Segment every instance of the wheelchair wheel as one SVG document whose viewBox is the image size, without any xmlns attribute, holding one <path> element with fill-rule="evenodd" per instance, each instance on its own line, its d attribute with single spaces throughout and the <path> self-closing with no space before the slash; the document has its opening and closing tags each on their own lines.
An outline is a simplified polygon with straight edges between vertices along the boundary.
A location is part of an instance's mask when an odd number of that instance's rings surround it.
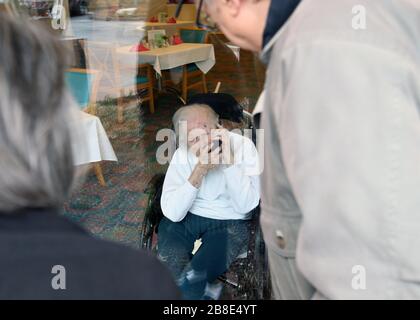
<svg viewBox="0 0 420 320">
<path fill-rule="evenodd" d="M 153 239 L 154 231 L 154 226 L 146 216 L 145 217 L 141 227 L 140 236 L 140 247 L 144 249 L 151 250 L 152 248 Z"/>
<path fill-rule="evenodd" d="M 249 300 L 259 300 L 270 299 L 271 295 L 268 260 L 264 240 L 263 242 L 262 231 L 258 222 L 259 213 L 256 213 L 257 218 L 254 218 L 254 225 L 251 231 L 251 238 L 247 257 L 237 269 L 238 287 L 238 298 Z"/>
<path fill-rule="evenodd" d="M 164 174 L 160 174 L 153 177 L 145 191 L 148 195 L 148 199 L 147 206 L 145 211 L 145 215 L 140 231 L 140 248 L 155 251 L 157 250 L 156 242 L 157 238 L 157 229 L 161 219 L 163 216 L 160 205 L 160 200 L 164 179 Z"/>
</svg>

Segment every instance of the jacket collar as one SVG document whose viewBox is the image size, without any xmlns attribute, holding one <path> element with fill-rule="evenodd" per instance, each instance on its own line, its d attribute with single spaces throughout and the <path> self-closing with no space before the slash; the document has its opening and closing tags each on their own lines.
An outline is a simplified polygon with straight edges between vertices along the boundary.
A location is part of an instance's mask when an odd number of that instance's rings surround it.
<svg viewBox="0 0 420 320">
<path fill-rule="evenodd" d="M 263 49 L 260 55 L 261 59 L 264 63 L 268 63 L 270 59 L 271 51 L 272 48 L 280 36 L 284 25 L 289 19 L 298 6 L 301 0 L 271 0 L 269 12 L 266 25 L 263 36 Z"/>
</svg>

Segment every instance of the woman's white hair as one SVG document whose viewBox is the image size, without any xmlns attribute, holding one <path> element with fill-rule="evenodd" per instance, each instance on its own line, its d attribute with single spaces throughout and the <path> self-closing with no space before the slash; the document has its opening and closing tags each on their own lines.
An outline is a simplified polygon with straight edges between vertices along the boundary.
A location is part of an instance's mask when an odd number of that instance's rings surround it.
<svg viewBox="0 0 420 320">
<path fill-rule="evenodd" d="M 178 137 L 179 133 L 179 126 L 180 122 L 184 121 L 188 121 L 188 117 L 193 113 L 197 113 L 201 114 L 206 117 L 209 117 L 210 120 L 214 121 L 215 124 L 217 124 L 219 120 L 219 116 L 210 106 L 203 104 L 192 104 L 182 107 L 177 110 L 173 116 L 172 120 L 175 132 Z"/>
<path fill-rule="evenodd" d="M 75 174 L 74 170 L 69 126 L 72 116 L 70 98 L 65 87 L 64 72 L 66 65 L 65 53 L 61 48 L 61 44 L 47 30 L 29 22 L 13 20 L 4 13 L 0 13 L 0 162 L 0 212 L 12 212 L 27 208 L 61 207 L 72 187 Z"/>
</svg>

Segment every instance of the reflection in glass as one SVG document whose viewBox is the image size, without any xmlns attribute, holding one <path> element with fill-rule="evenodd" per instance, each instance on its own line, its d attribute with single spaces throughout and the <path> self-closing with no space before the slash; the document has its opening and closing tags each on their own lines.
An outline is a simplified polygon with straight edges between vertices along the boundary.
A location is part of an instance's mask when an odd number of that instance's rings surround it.
<svg viewBox="0 0 420 320">
<path fill-rule="evenodd" d="M 172 129 L 172 118 L 176 111 L 199 94 L 211 93 L 215 91 L 229 94 L 234 97 L 243 110 L 251 112 L 264 83 L 265 70 L 256 56 L 233 45 L 226 38 L 206 16 L 203 1 L 186 1 L 180 15 L 176 17 L 177 2 L 164 0 L 41 0 L 8 0 L 2 7 L 17 19 L 31 19 L 41 24 L 57 36 L 72 58 L 67 67 L 66 77 L 68 88 L 73 94 L 75 105 L 79 105 L 84 112 L 83 123 L 88 134 L 79 136 L 76 149 L 88 148 L 87 152 L 78 154 L 74 164 L 93 167 L 92 173 L 64 207 L 65 214 L 81 223 L 98 236 L 125 243 L 135 247 L 143 246 L 139 239 L 151 241 L 152 237 L 147 237 L 145 218 L 149 197 L 146 187 L 155 175 L 165 175 L 168 165 L 160 165 L 156 159 L 156 152 L 161 143 L 156 137 L 158 131 L 165 128 Z M 196 227 L 190 244 L 201 238 L 202 246 L 196 245 L 197 261 L 194 268 L 188 270 L 192 257 L 185 263 L 176 258 L 173 236 L 169 229 L 175 228 L 167 221 L 162 224 L 161 234 L 150 247 L 155 247 L 158 242 L 162 243 L 161 254 L 174 263 L 174 278 L 181 279 L 181 275 L 196 280 L 210 278 L 215 281 L 224 271 L 217 268 L 206 268 L 212 259 L 219 259 L 225 268 L 237 259 L 238 254 L 243 252 L 250 235 L 246 223 L 221 225 L 220 220 L 206 222 L 215 229 L 208 236 L 218 237 L 218 241 L 209 246 L 196 224 L 201 219 L 194 216 L 187 221 Z M 240 129 L 245 122 L 232 123 L 222 118 L 220 122 L 227 129 Z M 217 291 L 220 287 L 212 288 L 213 280 L 204 285 Z M 225 274 L 229 281 L 234 282 L 229 274 Z M 188 249 L 188 256 L 193 251 Z"/>
</svg>

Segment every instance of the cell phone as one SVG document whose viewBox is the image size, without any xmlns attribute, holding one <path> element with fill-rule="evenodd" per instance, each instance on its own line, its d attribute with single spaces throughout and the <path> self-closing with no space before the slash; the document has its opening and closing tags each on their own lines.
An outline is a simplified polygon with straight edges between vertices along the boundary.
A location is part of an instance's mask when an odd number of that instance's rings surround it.
<svg viewBox="0 0 420 320">
<path fill-rule="evenodd" d="M 219 147 L 222 148 L 222 140 L 216 140 L 218 141 L 213 141 L 212 146 L 209 151 L 209 153 L 213 151 Z"/>
</svg>

